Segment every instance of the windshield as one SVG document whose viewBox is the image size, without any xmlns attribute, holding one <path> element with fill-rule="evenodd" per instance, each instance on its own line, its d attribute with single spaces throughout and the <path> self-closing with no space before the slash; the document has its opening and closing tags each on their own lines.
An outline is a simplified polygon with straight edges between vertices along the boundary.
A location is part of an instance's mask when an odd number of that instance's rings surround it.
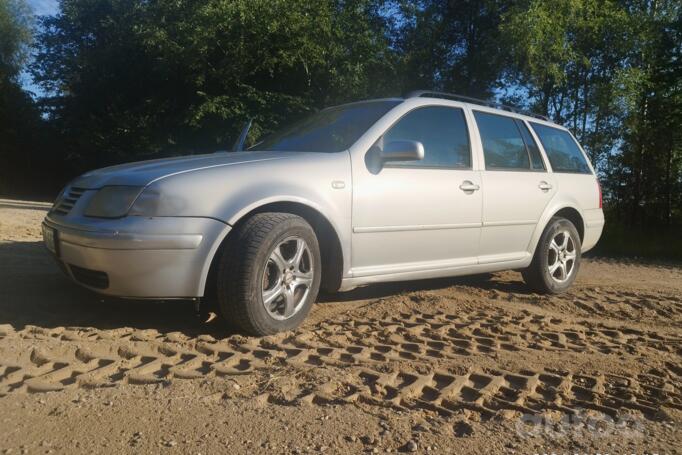
<svg viewBox="0 0 682 455">
<path fill-rule="evenodd" d="M 268 151 L 288 151 L 321 152 L 333 153 L 348 149 L 358 138 L 389 110 L 399 104 L 401 101 L 369 101 L 325 109 L 306 118 L 267 137 L 262 141 L 249 148 L 249 150 Z"/>
</svg>

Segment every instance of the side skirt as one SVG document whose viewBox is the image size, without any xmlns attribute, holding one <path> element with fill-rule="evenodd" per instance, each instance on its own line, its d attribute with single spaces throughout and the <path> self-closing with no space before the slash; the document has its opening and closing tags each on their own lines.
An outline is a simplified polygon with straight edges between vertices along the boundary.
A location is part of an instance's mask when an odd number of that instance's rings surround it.
<svg viewBox="0 0 682 455">
<path fill-rule="evenodd" d="M 356 277 L 348 277 L 343 279 L 339 291 L 342 292 L 351 290 L 359 286 L 375 283 L 402 281 L 461 276 L 515 269 L 522 269 L 528 267 L 532 260 L 532 255 L 526 252 L 522 257 L 517 257 L 513 259 L 467 265 L 424 270 L 411 270 L 396 272 L 382 273 L 378 273 L 371 275 Z"/>
</svg>

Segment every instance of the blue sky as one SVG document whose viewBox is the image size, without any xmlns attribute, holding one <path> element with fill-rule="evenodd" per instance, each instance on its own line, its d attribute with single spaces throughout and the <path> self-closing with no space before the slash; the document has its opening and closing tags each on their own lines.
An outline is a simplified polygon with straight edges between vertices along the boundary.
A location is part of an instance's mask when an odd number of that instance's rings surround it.
<svg viewBox="0 0 682 455">
<path fill-rule="evenodd" d="M 33 10 L 36 15 L 50 15 L 55 14 L 58 10 L 58 4 L 57 0 L 28 0 L 28 4 Z"/>
<path fill-rule="evenodd" d="M 36 16 L 50 16 L 57 13 L 59 10 L 59 5 L 56 0 L 28 0 L 28 4 L 31 8 Z M 38 96 L 40 96 L 44 94 L 43 90 L 33 82 L 30 75 L 24 70 L 19 77 L 19 79 L 24 89 Z"/>
<path fill-rule="evenodd" d="M 28 0 L 27 3 L 32 9 L 34 14 L 37 16 L 53 15 L 57 13 L 59 8 L 57 0 Z M 29 74 L 24 71 L 20 76 L 21 83 L 24 89 L 39 96 L 43 94 L 41 88 L 34 84 Z"/>
</svg>

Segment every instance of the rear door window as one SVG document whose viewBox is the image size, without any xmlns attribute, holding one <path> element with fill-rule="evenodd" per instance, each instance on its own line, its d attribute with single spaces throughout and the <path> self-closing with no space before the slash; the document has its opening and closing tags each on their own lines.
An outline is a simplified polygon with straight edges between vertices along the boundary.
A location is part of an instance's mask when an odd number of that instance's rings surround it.
<svg viewBox="0 0 682 455">
<path fill-rule="evenodd" d="M 554 172 L 563 173 L 577 173 L 590 174 L 591 172 L 584 155 L 576 142 L 571 135 L 567 131 L 532 122 L 531 126 L 539 138 Z"/>
<path fill-rule="evenodd" d="M 479 129 L 484 153 L 486 170 L 531 170 L 530 156 L 520 130 L 514 118 L 500 115 L 474 111 L 474 115 Z"/>
</svg>

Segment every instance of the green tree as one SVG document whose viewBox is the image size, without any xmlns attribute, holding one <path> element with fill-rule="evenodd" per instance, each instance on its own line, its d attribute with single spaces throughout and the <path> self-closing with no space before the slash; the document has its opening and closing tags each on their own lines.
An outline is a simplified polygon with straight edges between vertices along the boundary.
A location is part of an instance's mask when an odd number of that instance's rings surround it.
<svg viewBox="0 0 682 455">
<path fill-rule="evenodd" d="M 29 55 L 32 34 L 33 16 L 27 4 L 22 0 L 1 0 L 0 5 L 0 193 L 14 193 L 24 184 L 25 176 L 36 162 L 36 155 L 40 152 L 39 141 L 44 126 L 37 108 L 32 98 L 20 86 L 20 73 Z"/>
<path fill-rule="evenodd" d="M 32 15 L 28 6 L 24 0 L 3 0 L 0 4 L 0 83 L 16 82 L 16 79 L 27 57 L 32 36 Z"/>
<path fill-rule="evenodd" d="M 212 0 L 199 3 L 187 0 L 163 0 L 152 2 L 62 0 L 60 15 L 44 20 L 34 72 L 35 77 L 55 95 L 49 102 L 55 125 L 74 139 L 68 146 L 80 159 L 87 158 L 90 166 L 106 160 L 128 159 L 131 154 L 175 150 L 181 152 L 207 151 L 230 146 L 245 118 L 255 117 L 259 134 L 317 107 L 393 91 L 385 82 L 394 80 L 393 53 L 389 47 L 383 19 L 373 2 L 361 0 L 325 0 L 317 2 L 302 0 Z"/>
<path fill-rule="evenodd" d="M 506 52 L 499 26 L 503 15 L 511 2 L 491 0 L 404 0 L 398 2 L 399 20 L 397 46 L 402 52 L 404 87 L 408 89 L 435 89 L 484 98 L 492 97 L 506 63 Z"/>
<path fill-rule="evenodd" d="M 610 167 L 611 176 L 610 181 L 617 204 L 619 217 L 631 225 L 647 226 L 678 223 L 682 222 L 682 36 L 682 6 L 679 2 L 662 0 L 623 1 L 627 12 L 634 18 L 630 32 L 633 36 L 626 63 L 621 70 L 618 80 L 619 94 L 625 114 L 622 133 L 623 145 L 619 153 L 615 155 Z"/>
<path fill-rule="evenodd" d="M 682 178 L 681 159 L 682 92 L 680 3 L 675 1 L 659 0 L 628 1 L 606 0 L 531 0 L 517 6 L 506 15 L 501 28 L 511 43 L 513 64 L 509 69 L 510 80 L 527 92 L 530 106 L 569 126 L 587 149 L 599 169 L 606 192 L 611 220 L 631 226 L 654 226 L 680 222 Z"/>
<path fill-rule="evenodd" d="M 519 5 L 508 13 L 502 26 L 503 34 L 507 37 L 514 61 L 507 71 L 508 83 L 517 84 L 527 91 L 531 109 L 550 116 L 558 122 L 570 127 L 587 150 L 596 165 L 607 159 L 619 134 L 620 111 L 615 94 L 613 81 L 625 59 L 630 39 L 626 32 L 631 24 L 631 19 L 624 9 L 613 0 L 532 0 L 526 4 Z"/>
</svg>

